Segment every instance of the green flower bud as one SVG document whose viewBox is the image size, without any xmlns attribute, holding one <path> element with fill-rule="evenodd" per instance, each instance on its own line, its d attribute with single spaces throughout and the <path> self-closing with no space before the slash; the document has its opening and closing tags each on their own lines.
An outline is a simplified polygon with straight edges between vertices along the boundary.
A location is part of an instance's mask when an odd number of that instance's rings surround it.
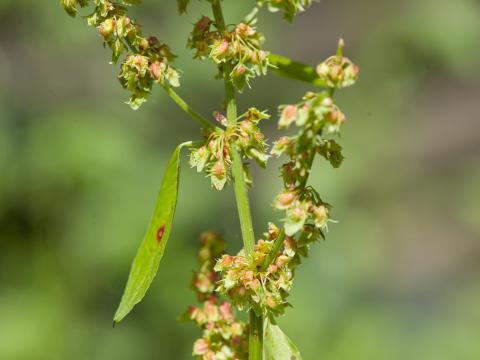
<svg viewBox="0 0 480 360">
<path fill-rule="evenodd" d="M 305 222 L 307 220 L 308 214 L 307 210 L 308 206 L 306 203 L 300 203 L 292 207 L 287 210 L 287 216 L 285 220 L 285 232 L 288 236 L 292 236 L 302 229 Z"/>
<path fill-rule="evenodd" d="M 327 83 L 329 87 L 336 88 L 342 88 L 350 86 L 354 84 L 358 78 L 359 72 L 359 68 L 347 58 L 343 56 L 343 48 L 345 44 L 341 38 L 336 55 L 329 58 L 317 66 L 316 71 L 319 77 Z"/>
<path fill-rule="evenodd" d="M 276 209 L 283 210 L 289 208 L 294 202 L 297 198 L 295 193 L 292 191 L 286 191 L 284 192 L 283 192 L 278 195 L 274 204 Z"/>
<path fill-rule="evenodd" d="M 222 178 L 226 176 L 226 168 L 224 163 L 222 162 L 224 161 L 217 161 L 212 168 L 211 172 L 213 176 L 220 178 Z"/>
<path fill-rule="evenodd" d="M 198 356 L 202 356 L 206 355 L 209 350 L 210 345 L 208 341 L 202 338 L 195 341 L 193 349 L 193 355 Z"/>
<path fill-rule="evenodd" d="M 226 39 L 222 39 L 215 42 L 212 47 L 210 54 L 210 56 L 214 61 L 218 63 L 222 61 L 226 56 L 228 54 L 230 45 L 228 41 Z"/>
<path fill-rule="evenodd" d="M 304 126 L 309 118 L 310 113 L 310 109 L 309 105 L 306 104 L 300 108 L 298 112 L 298 115 L 296 119 L 296 124 L 299 128 L 300 127 Z"/>
<path fill-rule="evenodd" d="M 171 86 L 175 87 L 179 87 L 180 85 L 180 75 L 173 67 L 169 66 L 167 69 L 165 76 L 166 80 L 167 79 Z"/>
<path fill-rule="evenodd" d="M 291 139 L 288 137 L 281 137 L 280 139 L 275 142 L 274 143 L 271 152 L 271 154 L 276 156 L 280 156 L 289 149 L 289 147 L 291 144 Z"/>
<path fill-rule="evenodd" d="M 279 122 L 279 128 L 287 128 L 289 127 L 291 123 L 295 122 L 296 119 L 298 114 L 298 109 L 296 105 L 288 105 L 283 108 Z"/>
<path fill-rule="evenodd" d="M 197 171 L 198 172 L 202 172 L 205 167 L 210 157 L 210 153 L 209 149 L 205 146 L 201 146 L 198 150 L 193 150 L 190 156 L 190 163 L 191 167 L 196 167 Z"/>
<path fill-rule="evenodd" d="M 159 81 L 161 78 L 162 80 L 164 69 L 165 71 L 166 66 L 164 63 L 157 61 L 156 61 L 152 63 L 149 68 L 150 72 L 151 75 L 154 80 Z"/>
<path fill-rule="evenodd" d="M 233 322 L 234 320 L 231 303 L 227 302 L 224 302 L 219 308 L 220 314 L 223 320 L 227 322 Z"/>
<path fill-rule="evenodd" d="M 136 39 L 136 43 L 140 49 L 140 50 L 145 51 L 149 49 L 150 45 L 150 44 L 147 38 L 139 37 Z"/>
<path fill-rule="evenodd" d="M 280 229 L 274 224 L 270 222 L 268 224 L 268 230 L 266 234 L 264 236 L 269 240 L 273 240 L 277 239 L 280 233 Z"/>
<path fill-rule="evenodd" d="M 218 307 L 210 302 L 206 302 L 204 305 L 204 311 L 208 322 L 215 322 L 219 320 L 220 316 Z"/>
<path fill-rule="evenodd" d="M 237 25 L 235 31 L 237 35 L 244 39 L 245 39 L 248 37 L 254 36 L 256 33 L 256 32 L 255 28 L 251 27 L 251 26 L 244 23 L 241 23 Z"/>
<path fill-rule="evenodd" d="M 113 18 L 109 18 L 104 21 L 98 26 L 98 30 L 101 36 L 106 39 L 110 38 L 110 37 L 114 32 L 115 27 L 115 23 Z"/>
<path fill-rule="evenodd" d="M 326 224 L 328 220 L 328 216 L 329 212 L 326 206 L 322 205 L 313 208 L 313 213 L 315 217 L 315 225 L 318 227 L 324 227 Z"/>
<path fill-rule="evenodd" d="M 228 121 L 224 114 L 223 114 L 220 112 L 215 112 L 214 115 L 216 121 L 222 125 L 226 127 L 228 125 Z"/>
</svg>

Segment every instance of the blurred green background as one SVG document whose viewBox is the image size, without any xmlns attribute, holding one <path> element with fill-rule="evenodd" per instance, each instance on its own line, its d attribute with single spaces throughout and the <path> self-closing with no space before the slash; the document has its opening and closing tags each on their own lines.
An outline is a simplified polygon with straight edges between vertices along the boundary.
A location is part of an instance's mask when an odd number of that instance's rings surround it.
<svg viewBox="0 0 480 360">
<path fill-rule="evenodd" d="M 335 205 L 334 216 L 341 223 L 332 227 L 327 241 L 315 247 L 311 256 L 298 271 L 291 301 L 294 306 L 279 323 L 301 349 L 305 359 L 351 360 L 446 359 L 480 359 L 480 50 L 480 2 L 473 0 L 387 1 L 383 0 L 322 0 L 290 25 L 278 15 L 261 13 L 260 28 L 267 36 L 266 48 L 314 65 L 334 53 L 339 36 L 347 41 L 347 55 L 362 67 L 361 79 L 356 87 L 338 93 L 338 100 L 349 117 L 342 136 L 347 158 L 341 169 L 333 170 L 319 160 L 311 180 L 327 201 Z M 140 306 L 114 330 L 111 323 L 136 248 L 147 225 L 167 158 L 177 142 L 199 138 L 197 127 L 158 89 L 141 111 L 133 112 L 122 102 L 128 98 L 115 79 L 118 69 L 108 64 L 108 51 L 102 49 L 98 35 L 81 20 L 68 18 L 55 1 L 0 0 L 0 314 L 0 360 L 49 359 L 190 359 L 191 345 L 198 332 L 191 324 L 176 323 L 176 318 L 195 298 L 189 287 L 199 232 L 209 229 L 224 231 L 232 253 L 242 246 L 231 186 L 221 194 L 209 189 L 208 181 L 184 164 L 179 203 L 173 234 L 154 286 Z M 177 64 L 184 72 L 181 94 L 198 110 L 207 115 L 218 109 L 222 100 L 222 83 L 213 80 L 213 65 L 193 61 L 184 44 L 193 23 L 200 14 L 211 14 L 206 3 L 194 2 L 187 16 L 177 17 L 174 1 L 145 0 L 145 5 L 133 11 L 147 34 L 156 34 L 179 55 Z M 272 76 L 256 80 L 240 99 L 242 109 L 252 105 L 276 115 L 276 105 L 296 101 L 310 87 Z M 261 234 L 267 221 L 278 218 L 269 205 L 281 185 L 275 170 L 282 161 L 272 160 L 269 172 L 254 168 L 256 182 L 251 194 L 256 232 Z M 225 0 L 227 22 L 237 22 L 254 2 Z M 273 119 L 263 127 L 270 138 L 279 136 Z"/>
</svg>

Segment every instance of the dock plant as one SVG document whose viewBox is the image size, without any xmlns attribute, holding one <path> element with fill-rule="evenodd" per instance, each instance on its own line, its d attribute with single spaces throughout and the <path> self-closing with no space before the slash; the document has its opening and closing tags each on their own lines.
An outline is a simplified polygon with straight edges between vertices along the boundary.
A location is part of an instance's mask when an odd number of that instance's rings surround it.
<svg viewBox="0 0 480 360">
<path fill-rule="evenodd" d="M 344 55 L 344 41 L 340 40 L 335 54 L 313 67 L 270 52 L 265 48 L 259 18 L 263 11 L 278 12 L 288 23 L 312 5 L 313 0 L 249 0 L 253 9 L 238 23 L 227 22 L 222 9 L 222 0 L 199 0 L 209 3 L 209 13 L 199 15 L 186 42 L 195 60 L 211 62 L 217 71 L 216 79 L 223 83 L 225 93 L 224 106 L 211 116 L 205 117 L 193 109 L 176 91 L 182 84 L 181 77 L 189 76 L 176 67 L 174 50 L 158 37 L 144 34 L 139 22 L 129 16 L 129 8 L 141 4 L 142 0 L 61 0 L 61 5 L 72 18 L 81 13 L 87 24 L 95 30 L 101 43 L 111 51 L 111 64 L 119 64 L 118 80 L 129 95 L 126 103 L 136 111 L 148 100 L 154 86 L 158 86 L 193 120 L 200 125 L 199 139 L 180 143 L 174 150 L 165 170 L 151 221 L 134 258 L 124 292 L 114 316 L 114 323 L 119 323 L 145 296 L 157 272 L 171 234 L 179 187 L 181 151 L 185 148 L 189 153 L 189 164 L 194 170 L 210 179 L 211 187 L 216 191 L 233 186 L 243 242 L 243 249 L 235 254 L 228 254 L 225 238 L 233 235 L 209 231 L 201 234 L 197 268 L 191 284 L 198 301 L 180 317 L 195 324 L 200 330 L 200 335 L 193 345 L 192 353 L 195 358 L 209 360 L 237 359 L 301 360 L 300 351 L 278 326 L 277 319 L 287 313 L 296 270 L 316 242 L 325 238 L 332 222 L 332 205 L 308 182 L 313 163 L 322 158 L 337 169 L 344 159 L 338 137 L 347 118 L 335 101 L 335 91 L 354 85 L 360 69 Z M 283 186 L 271 203 L 276 211 L 260 236 L 254 234 L 248 192 L 253 180 L 249 168 L 255 163 L 265 169 L 271 156 L 285 159 L 279 170 Z M 255 104 L 239 111 L 236 100 L 238 95 L 254 86 L 256 78 L 271 73 L 305 83 L 309 88 L 303 97 L 281 105 L 272 114 Z M 278 115 L 279 137 L 269 145 L 261 125 Z M 182 14 L 188 11 L 190 0 L 177 0 L 178 12 Z M 242 311 L 248 313 L 243 322 L 238 316 Z"/>
</svg>

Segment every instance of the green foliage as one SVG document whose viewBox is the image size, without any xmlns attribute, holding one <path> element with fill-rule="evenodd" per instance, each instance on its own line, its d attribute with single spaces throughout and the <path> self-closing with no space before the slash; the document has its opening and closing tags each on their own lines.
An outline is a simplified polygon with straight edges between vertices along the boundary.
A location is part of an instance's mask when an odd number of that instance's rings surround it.
<svg viewBox="0 0 480 360">
<path fill-rule="evenodd" d="M 120 304 L 114 316 L 114 322 L 118 323 L 131 311 L 136 304 L 142 300 L 157 273 L 159 265 L 165 251 L 170 235 L 177 202 L 178 187 L 179 179 L 179 158 L 182 147 L 191 145 L 191 143 L 183 143 L 175 149 L 165 171 L 153 215 L 146 234 L 138 250 L 132 265 L 125 290 L 122 297 Z"/>
<path fill-rule="evenodd" d="M 265 342 L 264 346 L 265 352 L 265 360 L 302 360 L 301 354 L 298 349 L 294 344 L 285 334 L 278 325 L 274 325 L 269 321 L 267 321 L 265 331 Z"/>
</svg>

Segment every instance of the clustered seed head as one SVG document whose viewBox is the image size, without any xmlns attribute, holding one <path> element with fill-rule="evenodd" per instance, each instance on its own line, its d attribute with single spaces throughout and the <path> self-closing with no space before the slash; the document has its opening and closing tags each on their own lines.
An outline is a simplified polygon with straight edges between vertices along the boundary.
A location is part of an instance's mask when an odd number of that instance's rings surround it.
<svg viewBox="0 0 480 360">
<path fill-rule="evenodd" d="M 280 156 L 284 154 L 290 158 L 289 162 L 283 165 L 282 170 L 283 179 L 286 188 L 296 188 L 305 182 L 309 174 L 314 154 L 318 153 L 324 156 L 336 167 L 340 165 L 343 158 L 341 154 L 341 147 L 331 138 L 339 134 L 342 124 L 346 121 L 346 117 L 334 102 L 329 91 L 317 93 L 308 92 L 300 103 L 281 106 L 280 111 L 279 127 L 287 130 L 293 123 L 299 130 L 295 136 L 283 137 L 274 142 L 271 152 L 272 155 Z"/>
<path fill-rule="evenodd" d="M 227 359 L 236 360 L 245 359 L 248 348 L 248 325 L 236 319 L 230 302 L 220 300 L 215 293 L 215 289 L 219 276 L 213 269 L 216 261 L 223 251 L 225 244 L 220 234 L 213 232 L 205 232 L 200 237 L 201 244 L 198 256 L 200 268 L 198 272 L 194 273 L 192 284 L 200 302 L 201 306 L 191 306 L 183 317 L 194 322 L 202 331 L 202 337 L 196 340 L 193 347 L 193 355 L 205 360 L 212 360 Z"/>
<path fill-rule="evenodd" d="M 206 301 L 214 292 L 216 283 L 219 279 L 216 273 L 213 269 L 216 259 L 224 252 L 225 244 L 220 234 L 215 232 L 205 232 L 201 234 L 200 239 L 201 246 L 198 252 L 198 261 L 200 265 L 199 271 L 193 274 L 192 287 L 197 293 L 199 301 Z"/>
<path fill-rule="evenodd" d="M 253 309 L 258 315 L 262 314 L 271 318 L 283 314 L 289 305 L 287 299 L 293 284 L 294 271 L 300 262 L 301 256 L 307 256 L 310 244 L 317 240 L 320 234 L 316 229 L 310 226 L 305 226 L 305 231 L 298 238 L 286 236 L 279 252 L 271 257 L 275 241 L 280 235 L 280 229 L 270 222 L 268 230 L 264 235 L 264 239 L 259 240 L 256 244 L 251 258 L 247 258 L 243 250 L 237 256 L 223 255 L 217 262 L 214 269 L 222 275 L 217 290 L 220 294 L 228 296 L 239 309 Z"/>
<path fill-rule="evenodd" d="M 193 149 L 190 155 L 190 165 L 196 168 L 198 173 L 204 171 L 210 177 L 212 186 L 218 190 L 222 190 L 230 177 L 231 157 L 231 147 L 234 146 L 238 149 L 243 157 L 255 160 L 260 166 L 265 167 L 269 156 L 266 152 L 266 145 L 264 136 L 258 126 L 259 121 L 263 119 L 268 119 L 269 115 L 254 108 L 250 108 L 234 125 L 227 124 L 225 116 L 220 113 L 215 113 L 215 118 L 223 125 L 227 125 L 226 129 L 217 128 L 208 134 L 204 145 L 196 149 Z M 245 171 L 246 181 L 250 182 L 248 171 Z"/>
<path fill-rule="evenodd" d="M 317 69 L 327 67 L 325 80 L 330 87 L 329 91 L 317 93 L 308 92 L 300 103 L 281 106 L 280 111 L 279 127 L 287 130 L 293 123 L 298 128 L 298 132 L 295 136 L 282 137 L 275 142 L 271 151 L 272 155 L 280 156 L 286 154 L 290 160 L 281 167 L 284 189 L 277 197 L 274 202 L 274 207 L 279 210 L 285 211 L 284 226 L 287 235 L 292 236 L 303 229 L 305 224 L 313 226 L 319 230 L 322 234 L 328 230 L 327 224 L 330 220 L 330 205 L 322 201 L 318 193 L 312 188 L 306 186 L 307 181 L 315 155 L 318 154 L 328 160 L 333 167 L 338 168 L 343 161 L 342 148 L 334 138 L 338 136 L 342 125 L 346 121 L 346 117 L 335 103 L 332 97 L 335 88 L 340 88 L 353 85 L 358 76 L 358 67 L 342 56 L 344 42 L 340 41 L 337 55 L 320 64 Z M 330 75 L 335 72 L 335 77 Z"/>
<path fill-rule="evenodd" d="M 303 229 L 306 224 L 314 227 L 323 235 L 328 229 L 327 225 L 330 220 L 329 213 L 330 205 L 322 201 L 316 191 L 312 187 L 301 189 L 286 189 L 277 196 L 274 202 L 274 206 L 277 210 L 281 210 L 285 211 L 286 216 L 284 220 L 284 227 L 287 235 L 292 236 Z"/>
<path fill-rule="evenodd" d="M 93 13 L 87 16 L 87 21 L 90 26 L 96 27 L 104 42 L 112 51 L 112 62 L 117 63 L 121 56 L 125 55 L 119 78 L 121 85 L 132 93 L 128 103 L 133 109 L 138 109 L 145 101 L 152 89 L 154 83 L 167 83 L 172 86 L 179 87 L 179 72 L 171 65 L 175 57 L 168 46 L 159 42 L 156 37 L 144 37 L 138 24 L 127 16 L 127 6 L 139 4 L 142 0 L 124 0 L 118 3 L 107 0 L 62 0 L 62 4 L 69 15 L 76 16 L 78 6 L 85 7 L 91 4 L 95 6 Z"/>
<path fill-rule="evenodd" d="M 304 11 L 312 4 L 313 0 L 259 0 L 258 2 L 260 5 L 267 4 L 270 11 L 273 12 L 282 11 L 284 15 L 284 18 L 291 22 L 294 18 L 297 13 Z"/>
<path fill-rule="evenodd" d="M 261 49 L 264 38 L 253 26 L 245 23 L 241 23 L 237 25 L 231 30 L 220 31 L 212 26 L 214 23 L 210 18 L 203 16 L 196 23 L 188 41 L 188 47 L 196 51 L 194 57 L 202 59 L 209 58 L 221 67 L 226 64 L 231 65 L 231 71 L 228 75 L 235 86 L 241 92 L 247 84 L 249 85 L 250 80 L 256 76 L 265 75 L 269 66 L 269 62 L 268 57 L 269 53 Z"/>
<path fill-rule="evenodd" d="M 329 58 L 317 66 L 316 71 L 320 79 L 324 80 L 329 87 L 334 88 L 343 88 L 351 86 L 357 81 L 359 73 L 359 67 L 356 65 L 349 59 L 343 56 L 344 41 L 342 39 L 339 41 L 337 55 Z"/>
</svg>

